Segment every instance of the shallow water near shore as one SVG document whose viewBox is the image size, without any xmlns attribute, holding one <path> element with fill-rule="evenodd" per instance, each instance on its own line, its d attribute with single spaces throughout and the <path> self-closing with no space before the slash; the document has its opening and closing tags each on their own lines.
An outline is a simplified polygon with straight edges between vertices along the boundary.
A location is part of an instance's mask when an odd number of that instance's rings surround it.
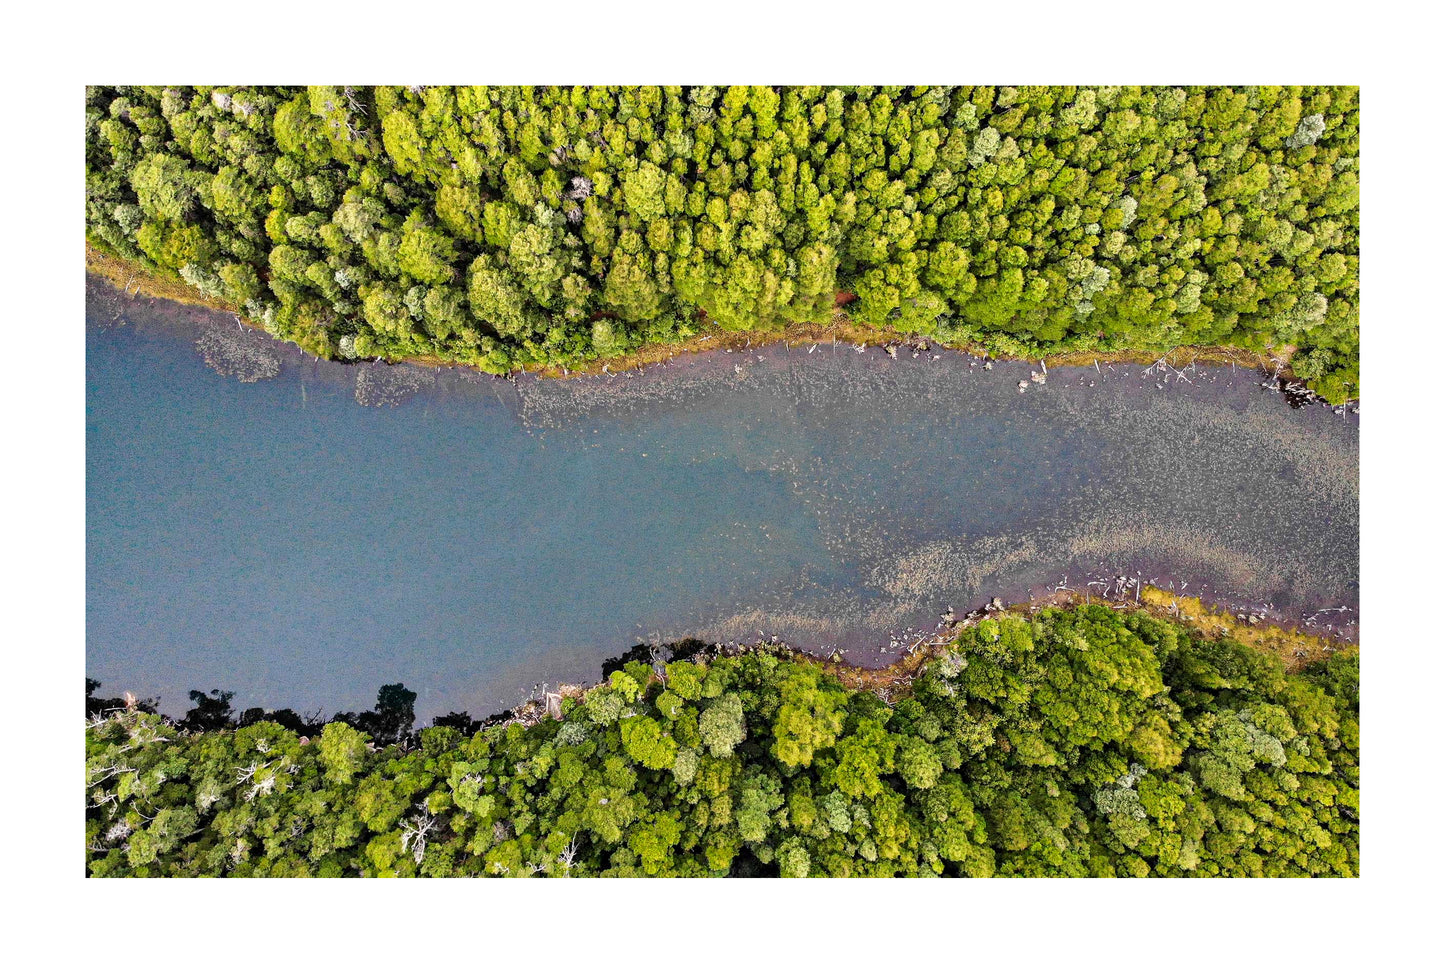
<svg viewBox="0 0 1445 963">
<path fill-rule="evenodd" d="M 767 636 L 864 665 L 885 664 L 934 627 L 947 605 L 966 612 L 997 596 L 1019 602 L 1062 585 L 1119 596 L 1121 575 L 1354 639 L 1358 630 L 1358 414 L 1315 405 L 1293 410 L 1250 369 L 1128 366 L 1050 369 L 1045 385 L 1029 380 L 1039 367 L 940 351 L 859 352 L 845 343 L 680 355 L 669 364 L 611 377 L 504 380 L 457 369 L 319 362 L 215 312 L 124 295 L 93 278 L 87 286 L 87 673 L 115 689 L 160 695 L 164 712 L 184 713 L 190 688 L 235 690 L 235 707 L 364 709 L 380 685 L 399 680 L 418 692 L 418 719 L 458 708 L 484 714 L 517 704 L 546 684 L 596 679 L 601 662 L 640 640 L 748 641 Z"/>
</svg>

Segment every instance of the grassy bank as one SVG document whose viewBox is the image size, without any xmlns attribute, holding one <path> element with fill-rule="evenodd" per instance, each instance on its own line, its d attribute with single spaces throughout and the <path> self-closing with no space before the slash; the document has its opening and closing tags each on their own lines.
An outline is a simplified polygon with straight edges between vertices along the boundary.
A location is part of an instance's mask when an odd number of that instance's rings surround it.
<svg viewBox="0 0 1445 963">
<path fill-rule="evenodd" d="M 234 313 L 239 312 L 237 307 L 224 301 L 206 297 L 179 278 L 169 278 L 115 255 L 104 253 L 87 242 L 85 249 L 85 267 L 88 274 L 101 278 L 127 295 L 164 299 Z"/>
</svg>

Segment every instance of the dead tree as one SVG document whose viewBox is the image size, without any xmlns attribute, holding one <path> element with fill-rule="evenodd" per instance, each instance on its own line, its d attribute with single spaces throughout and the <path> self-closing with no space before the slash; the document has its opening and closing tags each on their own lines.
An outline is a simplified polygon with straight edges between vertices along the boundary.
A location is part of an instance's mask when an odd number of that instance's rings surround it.
<svg viewBox="0 0 1445 963">
<path fill-rule="evenodd" d="M 436 816 L 430 813 L 429 808 L 424 801 L 421 807 L 421 813 L 401 823 L 402 833 L 400 844 L 400 851 L 404 856 L 409 850 L 418 866 L 423 862 L 427 841 L 437 822 Z"/>
</svg>

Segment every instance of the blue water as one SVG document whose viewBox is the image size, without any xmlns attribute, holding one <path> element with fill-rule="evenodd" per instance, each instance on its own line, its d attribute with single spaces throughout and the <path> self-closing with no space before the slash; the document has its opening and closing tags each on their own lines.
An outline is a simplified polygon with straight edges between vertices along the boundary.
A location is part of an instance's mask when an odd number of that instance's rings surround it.
<svg viewBox="0 0 1445 963">
<path fill-rule="evenodd" d="M 1227 603 L 1298 616 L 1344 604 L 1335 632 L 1353 633 L 1358 593 L 1358 417 L 1319 407 L 1293 412 L 1244 370 L 1189 368 L 1184 380 L 1137 368 L 1054 370 L 1046 386 L 1015 387 L 1030 368 L 948 354 L 936 360 L 835 346 L 692 355 L 632 377 L 517 382 L 406 366 L 318 364 L 223 315 L 120 295 L 91 281 L 87 325 L 87 674 L 185 711 L 187 689 L 234 689 L 237 707 L 365 708 L 381 684 L 400 680 L 419 693 L 419 718 L 454 709 L 488 712 L 518 703 L 540 684 L 593 679 L 601 662 L 639 640 L 751 638 L 761 633 L 868 664 L 889 660 L 942 610 L 1136 571 L 1160 584 L 1185 582 Z"/>
</svg>

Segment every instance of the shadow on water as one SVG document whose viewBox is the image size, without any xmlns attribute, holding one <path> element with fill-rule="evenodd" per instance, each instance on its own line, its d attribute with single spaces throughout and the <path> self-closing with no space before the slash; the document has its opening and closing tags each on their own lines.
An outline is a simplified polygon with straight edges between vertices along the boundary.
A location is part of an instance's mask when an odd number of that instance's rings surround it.
<svg viewBox="0 0 1445 963">
<path fill-rule="evenodd" d="M 1358 416 L 1315 404 L 1292 410 L 1249 369 L 1056 368 L 1038 385 L 1028 365 L 933 351 L 886 353 L 828 344 L 682 356 L 635 373 L 574 379 L 501 379 L 457 369 L 319 362 L 215 312 L 125 297 L 91 280 L 87 308 L 87 673 L 184 705 L 188 688 L 221 684 L 248 704 L 340 707 L 364 704 L 380 679 L 404 678 L 418 693 L 417 716 L 459 708 L 486 712 L 518 703 L 545 683 L 586 680 L 628 646 L 694 637 L 735 642 L 776 637 L 816 652 L 879 665 L 934 626 L 947 605 L 966 612 L 997 596 L 1019 601 L 1063 583 L 1097 592 L 1131 577 L 1353 638 L 1358 624 Z"/>
</svg>

